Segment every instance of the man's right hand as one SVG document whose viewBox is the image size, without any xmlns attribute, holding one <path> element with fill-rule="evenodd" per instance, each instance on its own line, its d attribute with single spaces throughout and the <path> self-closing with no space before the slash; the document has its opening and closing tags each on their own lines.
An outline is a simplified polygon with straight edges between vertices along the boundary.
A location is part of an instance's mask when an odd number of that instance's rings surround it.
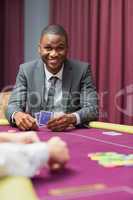
<svg viewBox="0 0 133 200">
<path fill-rule="evenodd" d="M 35 118 L 34 118 L 29 114 L 22 112 L 16 112 L 13 117 L 17 126 L 19 129 L 24 131 L 27 130 L 34 130 L 38 127 L 37 126 Z"/>
<path fill-rule="evenodd" d="M 54 137 L 50 139 L 49 139 L 47 143 L 48 145 L 49 151 L 50 157 L 49 155 L 49 160 L 48 164 L 50 169 L 54 171 L 56 170 L 60 170 L 66 163 L 70 158 L 69 151 L 66 143 L 58 137 Z"/>
</svg>

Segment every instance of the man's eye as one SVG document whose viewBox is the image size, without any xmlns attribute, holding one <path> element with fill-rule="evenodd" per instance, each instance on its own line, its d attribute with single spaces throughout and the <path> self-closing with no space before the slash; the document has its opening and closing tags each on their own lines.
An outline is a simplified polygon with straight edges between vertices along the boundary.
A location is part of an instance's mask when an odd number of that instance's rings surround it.
<svg viewBox="0 0 133 200">
<path fill-rule="evenodd" d="M 52 48 L 50 47 L 44 47 L 44 49 L 48 50 L 46 51 L 51 51 Z"/>
<path fill-rule="evenodd" d="M 58 50 L 64 50 L 64 46 L 60 46 L 59 48 L 58 46 Z"/>
</svg>

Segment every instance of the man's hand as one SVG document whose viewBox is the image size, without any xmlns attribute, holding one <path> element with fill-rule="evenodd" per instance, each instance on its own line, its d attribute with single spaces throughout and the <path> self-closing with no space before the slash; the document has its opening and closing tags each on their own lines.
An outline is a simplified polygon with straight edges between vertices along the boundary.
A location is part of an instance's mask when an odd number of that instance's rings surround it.
<svg viewBox="0 0 133 200">
<path fill-rule="evenodd" d="M 49 139 L 47 143 L 48 145 L 50 158 L 49 159 L 48 164 L 51 170 L 58 170 L 62 168 L 70 158 L 69 153 L 67 146 L 67 144 L 62 140 L 58 137 L 54 137 L 50 139 Z"/>
<path fill-rule="evenodd" d="M 16 124 L 19 129 L 24 131 L 27 130 L 35 130 L 37 127 L 36 120 L 30 115 L 26 113 L 22 112 L 16 112 L 14 115 L 14 119 Z"/>
<path fill-rule="evenodd" d="M 53 131 L 62 131 L 71 126 L 74 126 L 76 123 L 76 116 L 73 114 L 65 114 L 59 117 L 54 118 L 50 120 L 49 121 L 47 125 L 47 127 Z"/>
</svg>

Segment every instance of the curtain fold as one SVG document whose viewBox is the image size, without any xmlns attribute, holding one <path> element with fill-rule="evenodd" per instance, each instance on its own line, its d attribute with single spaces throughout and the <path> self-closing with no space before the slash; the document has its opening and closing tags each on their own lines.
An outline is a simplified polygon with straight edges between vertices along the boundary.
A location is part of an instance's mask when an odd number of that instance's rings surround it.
<svg viewBox="0 0 133 200">
<path fill-rule="evenodd" d="M 13 1 L 7 0 L 1 0 L 0 11 L 0 27 L 1 25 L 0 40 L 1 47 L 0 54 L 0 87 L 1 91 L 3 90 L 7 90 L 12 87 L 15 81 L 16 77 L 16 72 L 17 74 L 19 64 L 23 62 L 24 56 L 24 1 L 22 0 L 11 0 Z"/>
<path fill-rule="evenodd" d="M 103 121 L 133 125 L 133 52 L 133 41 L 132 37 L 133 33 L 133 13 L 132 15 L 133 7 L 133 0 L 101 0 L 103 1 L 95 0 L 50 0 L 50 23 L 62 24 L 67 31 L 69 36 L 70 44 L 70 48 L 69 57 L 86 61 L 91 62 L 93 75 L 96 85 L 99 97 L 100 116 L 100 120 Z"/>
</svg>

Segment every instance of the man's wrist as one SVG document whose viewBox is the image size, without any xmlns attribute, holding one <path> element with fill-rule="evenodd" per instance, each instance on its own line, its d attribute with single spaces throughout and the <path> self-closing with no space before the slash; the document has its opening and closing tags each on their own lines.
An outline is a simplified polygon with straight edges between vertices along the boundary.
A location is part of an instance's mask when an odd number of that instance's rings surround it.
<svg viewBox="0 0 133 200">
<path fill-rule="evenodd" d="M 79 114 L 76 112 L 75 112 L 71 114 L 74 115 L 76 118 L 76 124 L 75 125 L 81 124 L 79 123 L 81 122 Z"/>
<path fill-rule="evenodd" d="M 68 114 L 69 120 L 70 118 L 70 123 L 74 125 L 74 127 L 77 123 L 77 119 L 75 114 L 73 112 L 72 114 Z"/>
</svg>

